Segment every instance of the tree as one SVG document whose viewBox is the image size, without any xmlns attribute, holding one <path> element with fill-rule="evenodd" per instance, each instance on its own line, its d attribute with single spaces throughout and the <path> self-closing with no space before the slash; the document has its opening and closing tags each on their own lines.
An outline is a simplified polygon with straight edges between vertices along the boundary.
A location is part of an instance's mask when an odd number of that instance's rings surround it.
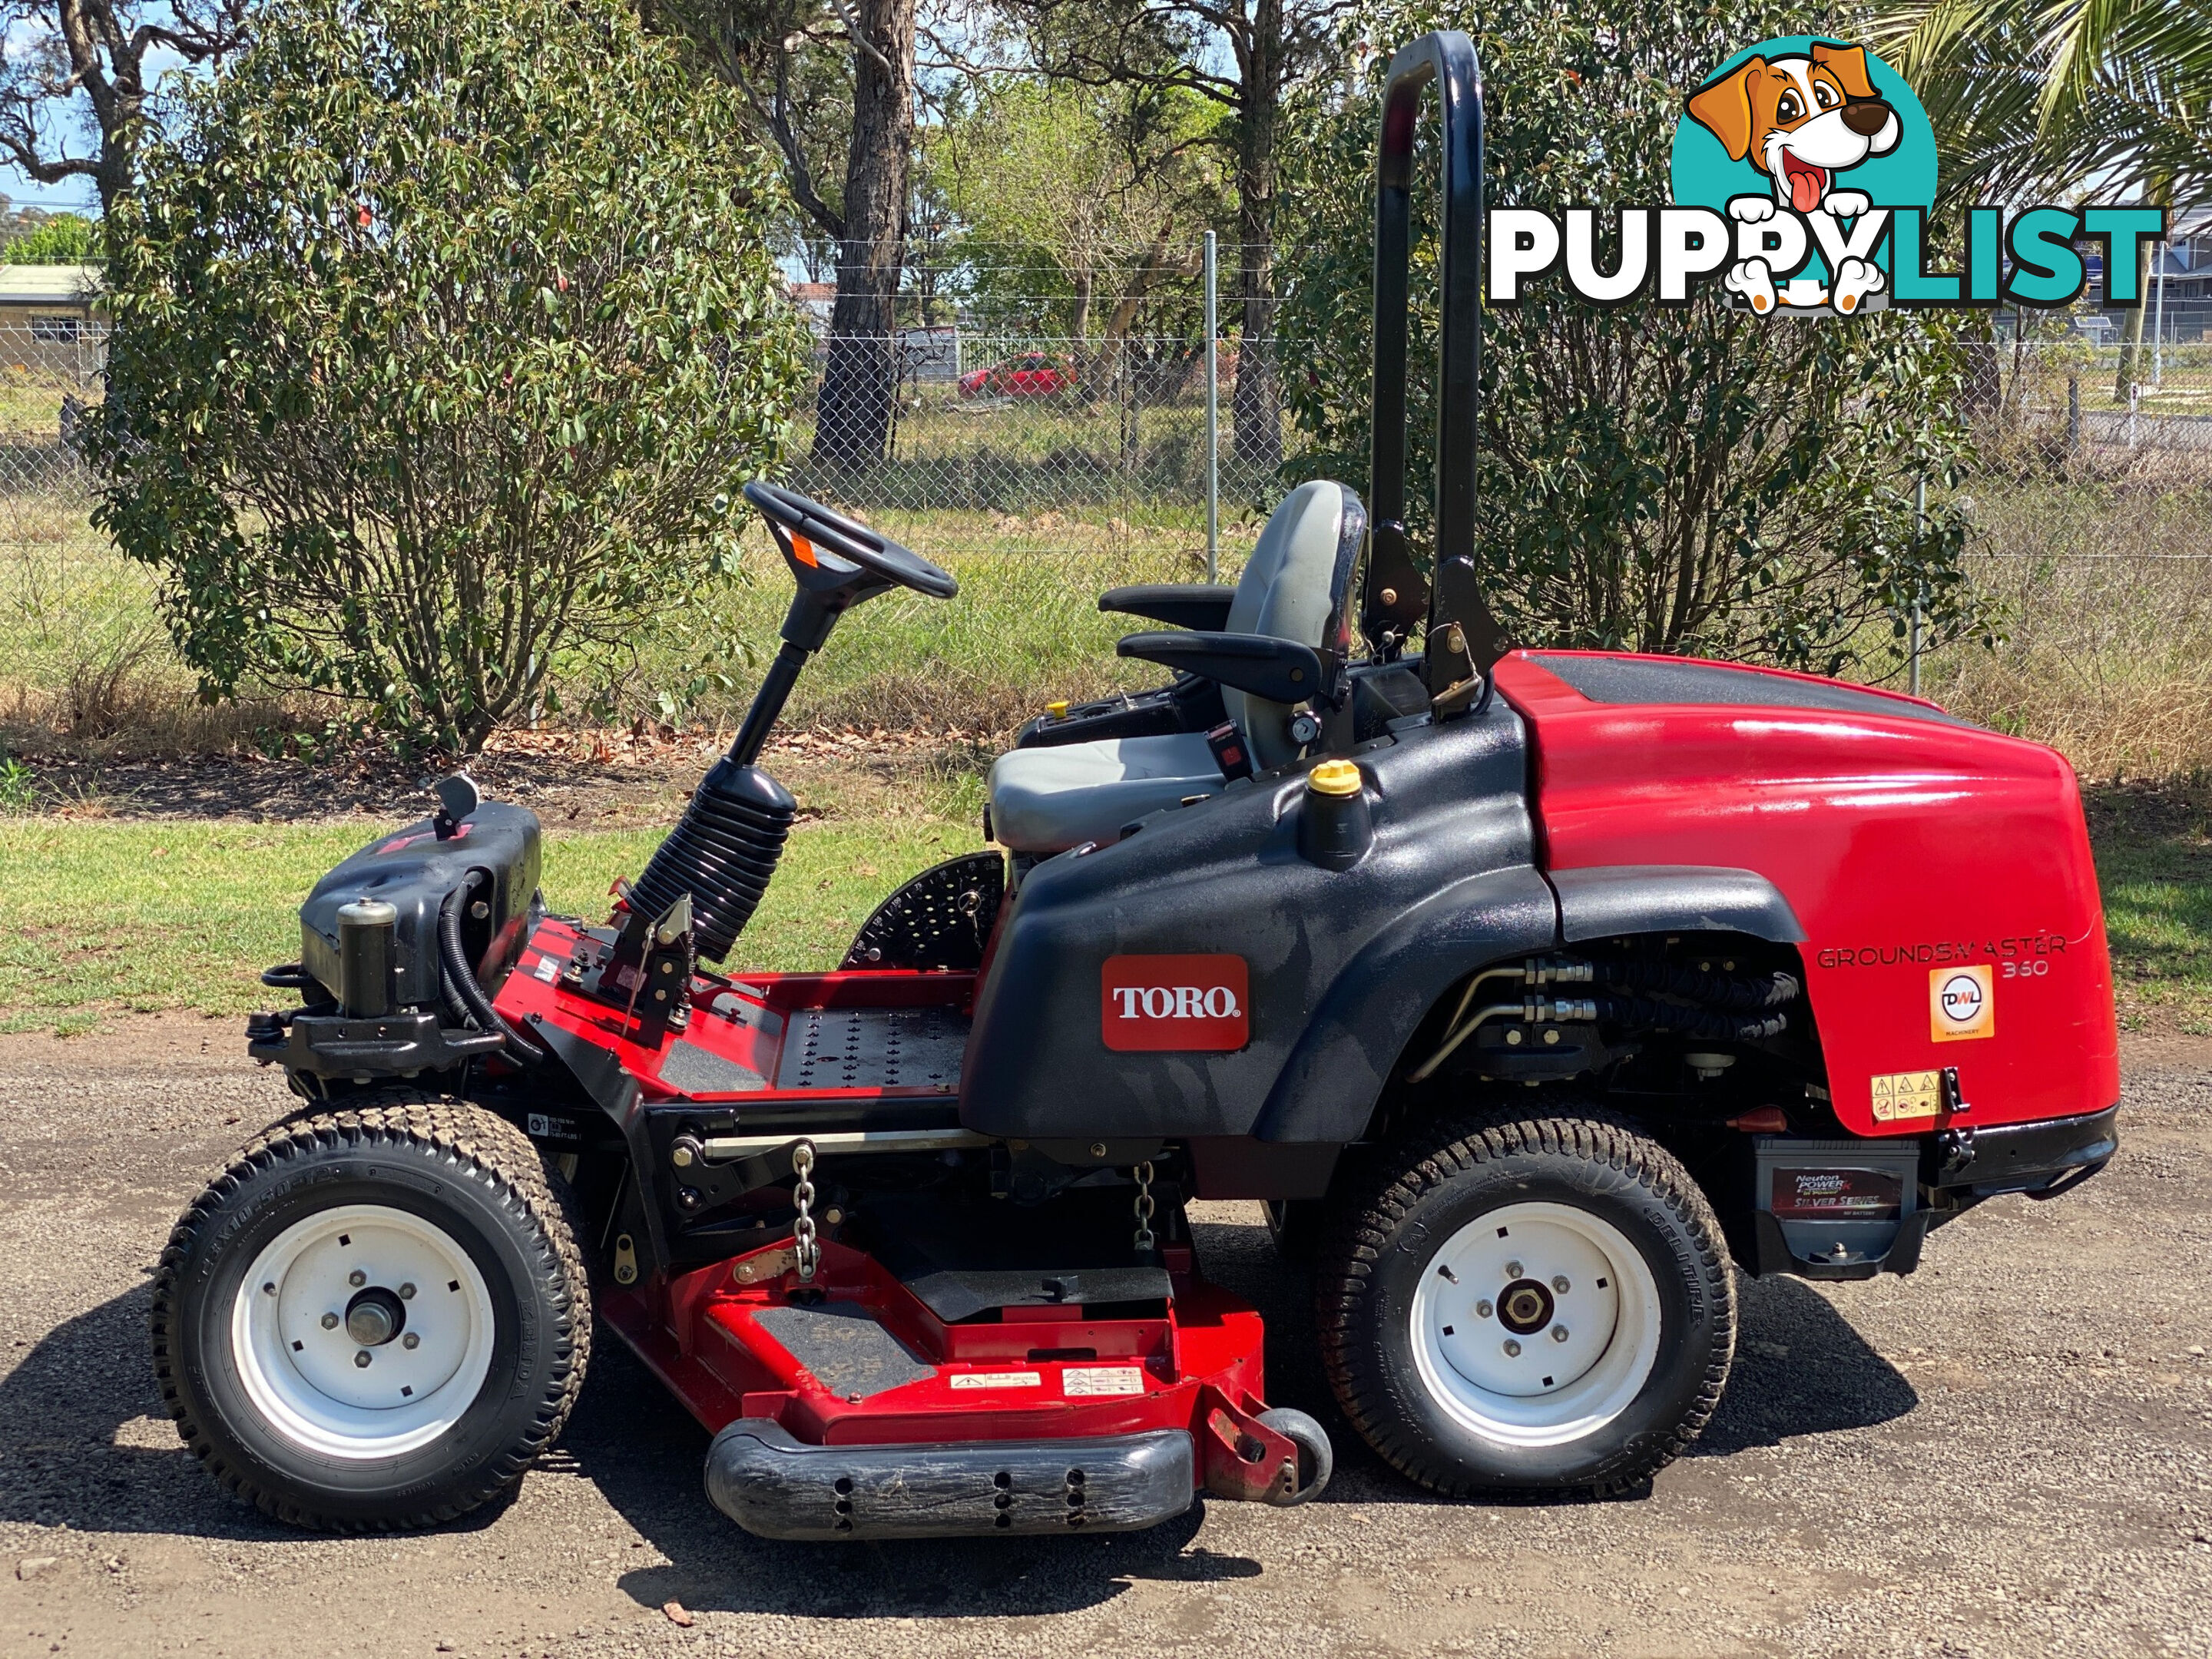
<svg viewBox="0 0 2212 1659">
<path fill-rule="evenodd" d="M 2077 191 L 2094 179 L 2100 195 L 2129 194 L 2154 203 L 2192 203 L 2212 191 L 2212 6 L 2201 0 L 1877 0 L 1869 39 L 1892 58 L 1922 97 L 1937 133 L 1945 198 L 1954 203 L 2036 198 Z M 2135 383 L 2145 308 L 2138 306 L 2128 319 L 2115 395 L 2125 401 Z M 2138 294 L 2147 289 L 2152 246 L 2138 244 Z"/>
<path fill-rule="evenodd" d="M 79 215 L 64 213 L 49 216 L 27 233 L 0 246 L 0 263 L 49 264 L 84 263 L 101 257 L 99 225 Z"/>
<path fill-rule="evenodd" d="M 1936 501 L 1929 534 L 1915 538 L 1913 480 L 1942 483 L 1967 459 L 1955 413 L 1961 360 L 1941 315 L 1893 311 L 1834 321 L 1783 323 L 1730 307 L 1711 289 L 1688 307 L 1590 306 L 1553 287 L 1484 316 L 1478 537 L 1492 608 L 1516 642 L 1754 656 L 1836 672 L 1856 659 L 1869 623 L 1920 602 L 1936 637 L 1951 636 L 1976 620 L 1958 560 L 1966 526 L 1958 509 Z M 1390 49 L 1435 27 L 1469 27 L 1485 68 L 1487 191 L 1493 205 L 1645 204 L 1667 199 L 1670 143 L 1686 96 L 1733 50 L 1823 21 L 1773 0 L 1709 10 L 1687 0 L 1622 0 L 1600 14 L 1536 0 L 1509 0 L 1473 16 L 1419 0 L 1379 0 L 1349 26 L 1381 49 L 1353 95 L 1336 107 L 1316 99 L 1298 110 L 1285 169 L 1302 254 L 1286 290 L 1283 337 L 1291 414 L 1316 445 L 1301 466 L 1364 485 L 1369 430 L 1373 163 L 1381 76 Z M 1433 466 L 1435 297 L 1416 278 L 1409 496 L 1425 515 Z M 1416 271 L 1434 267 L 1434 223 L 1417 220 Z M 1433 212 L 1433 150 L 1416 198 L 1417 213 Z"/>
<path fill-rule="evenodd" d="M 813 454 L 830 465 L 864 465 L 881 459 L 888 444 L 897 369 L 896 316 L 916 109 L 917 0 L 655 0 L 648 14 L 656 25 L 680 31 L 697 45 L 713 70 L 743 93 L 754 121 L 781 155 L 792 198 L 818 228 L 838 243 L 837 294 L 830 322 L 827 365 L 817 397 Z M 842 148 L 842 187 L 833 198 L 823 180 Z M 841 131 L 836 115 L 850 110 Z"/>
<path fill-rule="evenodd" d="M 176 134 L 149 142 L 142 186 L 111 220 L 109 392 L 92 444 L 106 474 L 98 518 L 126 554 L 161 568 L 165 617 L 210 699 L 255 682 L 340 697 L 390 729 L 469 751 L 538 695 L 560 653 L 619 644 L 711 568 L 729 568 L 743 511 L 738 486 L 775 460 L 805 356 L 763 234 L 781 198 L 775 171 L 732 120 L 726 94 L 689 73 L 672 44 L 650 39 L 617 0 L 275 0 L 257 13 L 255 42 L 220 76 L 186 86 Z"/>
<path fill-rule="evenodd" d="M 951 251 L 968 258 L 976 274 L 975 299 L 987 310 L 1007 304 L 994 289 L 1005 282 L 1021 290 L 1011 303 L 1030 311 L 1043 298 L 1054 315 L 1012 319 L 1027 330 L 1066 331 L 1078 355 L 1103 365 L 1113 361 L 1146 301 L 1170 279 L 1197 275 L 1196 232 L 1220 209 L 1211 107 L 1180 88 L 1103 87 L 1008 76 L 949 109 L 927 151 L 931 173 L 962 229 Z M 1102 389 L 1088 362 L 1078 382 L 1088 394 Z"/>
<path fill-rule="evenodd" d="M 249 0 L 0 0 L 0 156 L 44 185 L 89 178 L 106 215 L 131 187 L 155 88 L 149 77 L 149 64 L 165 55 L 192 65 L 216 62 L 241 45 Z M 90 154 L 71 154 L 68 129 L 81 122 L 92 129 L 97 145 Z"/>
<path fill-rule="evenodd" d="M 1279 160 L 1283 101 L 1316 69 L 1337 65 L 1337 21 L 1350 11 L 1352 0 L 1006 0 L 1011 9 L 1032 18 L 1036 53 L 1047 73 L 1088 82 L 1186 89 L 1221 105 L 1230 116 L 1222 133 L 1233 149 L 1240 343 L 1233 398 L 1236 455 L 1248 466 L 1273 470 L 1280 461 L 1281 400 L 1277 381 L 1275 258 Z"/>
</svg>

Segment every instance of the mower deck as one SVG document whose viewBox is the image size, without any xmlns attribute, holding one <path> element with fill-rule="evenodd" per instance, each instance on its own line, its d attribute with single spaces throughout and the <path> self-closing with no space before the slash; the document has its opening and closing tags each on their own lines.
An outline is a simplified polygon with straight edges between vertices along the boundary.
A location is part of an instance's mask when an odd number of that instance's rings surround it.
<svg viewBox="0 0 2212 1659">
<path fill-rule="evenodd" d="M 1285 1504 L 1303 1498 L 1298 1444 L 1265 1423 L 1261 1316 L 1199 1275 L 1188 1239 L 1164 1228 L 1158 1249 L 1137 1250 L 1126 1188 L 1062 1194 L 1042 1216 L 1001 1202 L 947 1206 L 928 1194 L 876 1198 L 865 1222 L 829 1210 L 816 1273 L 804 1279 L 793 1238 L 602 1292 L 599 1310 L 715 1438 L 707 1467 L 709 1495 L 732 1519 L 765 1537 L 821 1538 L 1141 1528 L 1187 1510 L 1195 1492 Z M 592 965 L 608 939 L 558 919 L 538 927 L 497 999 L 502 1016 L 611 1054 L 641 1088 L 641 1125 L 658 1177 L 676 1182 L 676 1208 L 726 1237 L 762 1176 L 786 1177 L 796 1143 L 897 1154 L 986 1155 L 993 1143 L 959 1128 L 953 1115 L 975 976 L 892 969 L 697 980 L 682 1025 L 655 1021 L 592 983 Z"/>
<path fill-rule="evenodd" d="M 1169 1265 L 1091 1273 L 1098 1291 L 1166 1291 L 1158 1298 L 1086 1302 L 1085 1274 L 989 1274 L 997 1293 L 957 1321 L 940 1316 L 959 1306 L 945 1285 L 915 1286 L 862 1251 L 825 1242 L 814 1281 L 804 1283 L 788 1242 L 603 1298 L 600 1312 L 716 1438 L 707 1471 L 713 1501 L 751 1532 L 796 1538 L 1142 1528 L 1184 1511 L 1200 1485 L 1219 1496 L 1284 1502 L 1297 1497 L 1298 1448 L 1261 1422 L 1262 1329 L 1258 1313 L 1195 1276 L 1187 1248 L 1162 1252 Z"/>
</svg>

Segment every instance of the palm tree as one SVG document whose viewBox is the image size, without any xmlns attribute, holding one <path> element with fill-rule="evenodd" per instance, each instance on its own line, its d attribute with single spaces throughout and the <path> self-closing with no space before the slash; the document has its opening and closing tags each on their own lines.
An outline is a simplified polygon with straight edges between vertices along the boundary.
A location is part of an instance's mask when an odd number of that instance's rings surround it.
<svg viewBox="0 0 2212 1659">
<path fill-rule="evenodd" d="M 1868 42 L 1896 65 L 1917 90 L 1936 130 L 1945 201 L 1960 203 L 2049 198 L 2095 186 L 2100 193 L 2172 203 L 2188 203 L 2212 192 L 2212 6 L 2204 0 L 1874 0 Z M 2116 391 L 2124 399 L 2134 382 L 2144 308 L 2130 313 Z M 2140 249 L 2147 281 L 2149 249 Z"/>
</svg>

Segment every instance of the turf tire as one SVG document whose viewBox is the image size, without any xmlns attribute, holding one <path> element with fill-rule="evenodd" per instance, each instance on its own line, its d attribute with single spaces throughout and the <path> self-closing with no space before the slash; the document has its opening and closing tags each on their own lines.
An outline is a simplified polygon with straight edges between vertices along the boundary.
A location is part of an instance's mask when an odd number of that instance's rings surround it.
<svg viewBox="0 0 2212 1659">
<path fill-rule="evenodd" d="M 1427 1488 L 1451 1496 L 1608 1494 L 1638 1488 L 1693 1443 L 1719 1403 L 1733 1358 L 1736 1310 L 1734 1277 L 1717 1222 L 1699 1188 L 1670 1152 L 1599 1109 L 1571 1108 L 1559 1115 L 1495 1115 L 1414 1129 L 1368 1159 L 1334 1201 L 1332 1232 L 1317 1266 L 1316 1306 L 1324 1367 L 1342 1410 L 1378 1455 Z M 1659 1311 L 1657 1351 L 1636 1397 L 1609 1422 L 1561 1445 L 1525 1446 L 1482 1435 L 1452 1413 L 1422 1380 L 1414 1358 L 1413 1296 L 1434 1258 L 1462 1229 L 1504 1205 L 1534 1201 L 1568 1205 L 1597 1215 L 1628 1238 L 1650 1268 Z"/>
<path fill-rule="evenodd" d="M 358 1105 L 281 1121 L 240 1150 L 176 1223 L 155 1279 L 149 1327 L 157 1381 L 182 1438 L 222 1486 L 286 1523 L 343 1533 L 438 1525 L 472 1510 L 512 1486 L 560 1434 L 579 1394 L 589 1361 L 592 1318 L 588 1280 L 573 1231 L 536 1148 L 516 1127 L 486 1110 L 449 1097 L 413 1091 L 381 1093 Z M 492 1310 L 489 1370 L 465 1412 L 430 1444 L 384 1460 L 346 1462 L 320 1455 L 278 1434 L 246 1393 L 230 1335 L 231 1314 L 243 1276 L 263 1248 L 292 1225 L 336 1206 L 367 1203 L 404 1210 L 434 1223 L 465 1251 L 485 1280 Z"/>
</svg>

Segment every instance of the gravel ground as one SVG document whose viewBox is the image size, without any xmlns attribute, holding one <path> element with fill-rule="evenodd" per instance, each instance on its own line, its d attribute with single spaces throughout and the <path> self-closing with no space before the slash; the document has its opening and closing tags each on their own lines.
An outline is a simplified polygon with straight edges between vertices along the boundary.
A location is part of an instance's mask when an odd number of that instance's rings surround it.
<svg viewBox="0 0 2212 1659">
<path fill-rule="evenodd" d="M 2050 1206 L 2000 1200 L 1933 1238 L 1917 1277 L 1841 1285 L 1746 1282 L 1740 1358 L 1725 1403 L 1702 1443 L 1644 1495 L 1613 1502 L 1518 1508 L 1437 1503 L 1379 1468 L 1328 1407 L 1296 1279 L 1276 1264 L 1250 1206 L 1210 1206 L 1199 1237 L 1212 1270 L 1269 1310 L 1272 1396 L 1321 1414 L 1338 1437 L 1339 1475 L 1323 1502 L 1294 1514 L 1224 1504 L 1135 1537 L 813 1548 L 753 1541 L 708 1506 L 699 1480 L 706 1437 L 609 1340 L 562 1445 L 510 1503 L 434 1535 L 337 1541 L 278 1528 L 217 1491 L 179 1447 L 150 1382 L 143 1332 L 148 1279 L 171 1218 L 217 1158 L 279 1107 L 278 1090 L 237 1060 L 233 1025 L 162 1018 L 91 1039 L 0 1038 L 0 1654 L 734 1655 L 1333 1654 L 2212 1654 L 2212 1078 L 2203 1044 L 2135 1053 L 2124 1151 L 2105 1176 Z"/>
</svg>

